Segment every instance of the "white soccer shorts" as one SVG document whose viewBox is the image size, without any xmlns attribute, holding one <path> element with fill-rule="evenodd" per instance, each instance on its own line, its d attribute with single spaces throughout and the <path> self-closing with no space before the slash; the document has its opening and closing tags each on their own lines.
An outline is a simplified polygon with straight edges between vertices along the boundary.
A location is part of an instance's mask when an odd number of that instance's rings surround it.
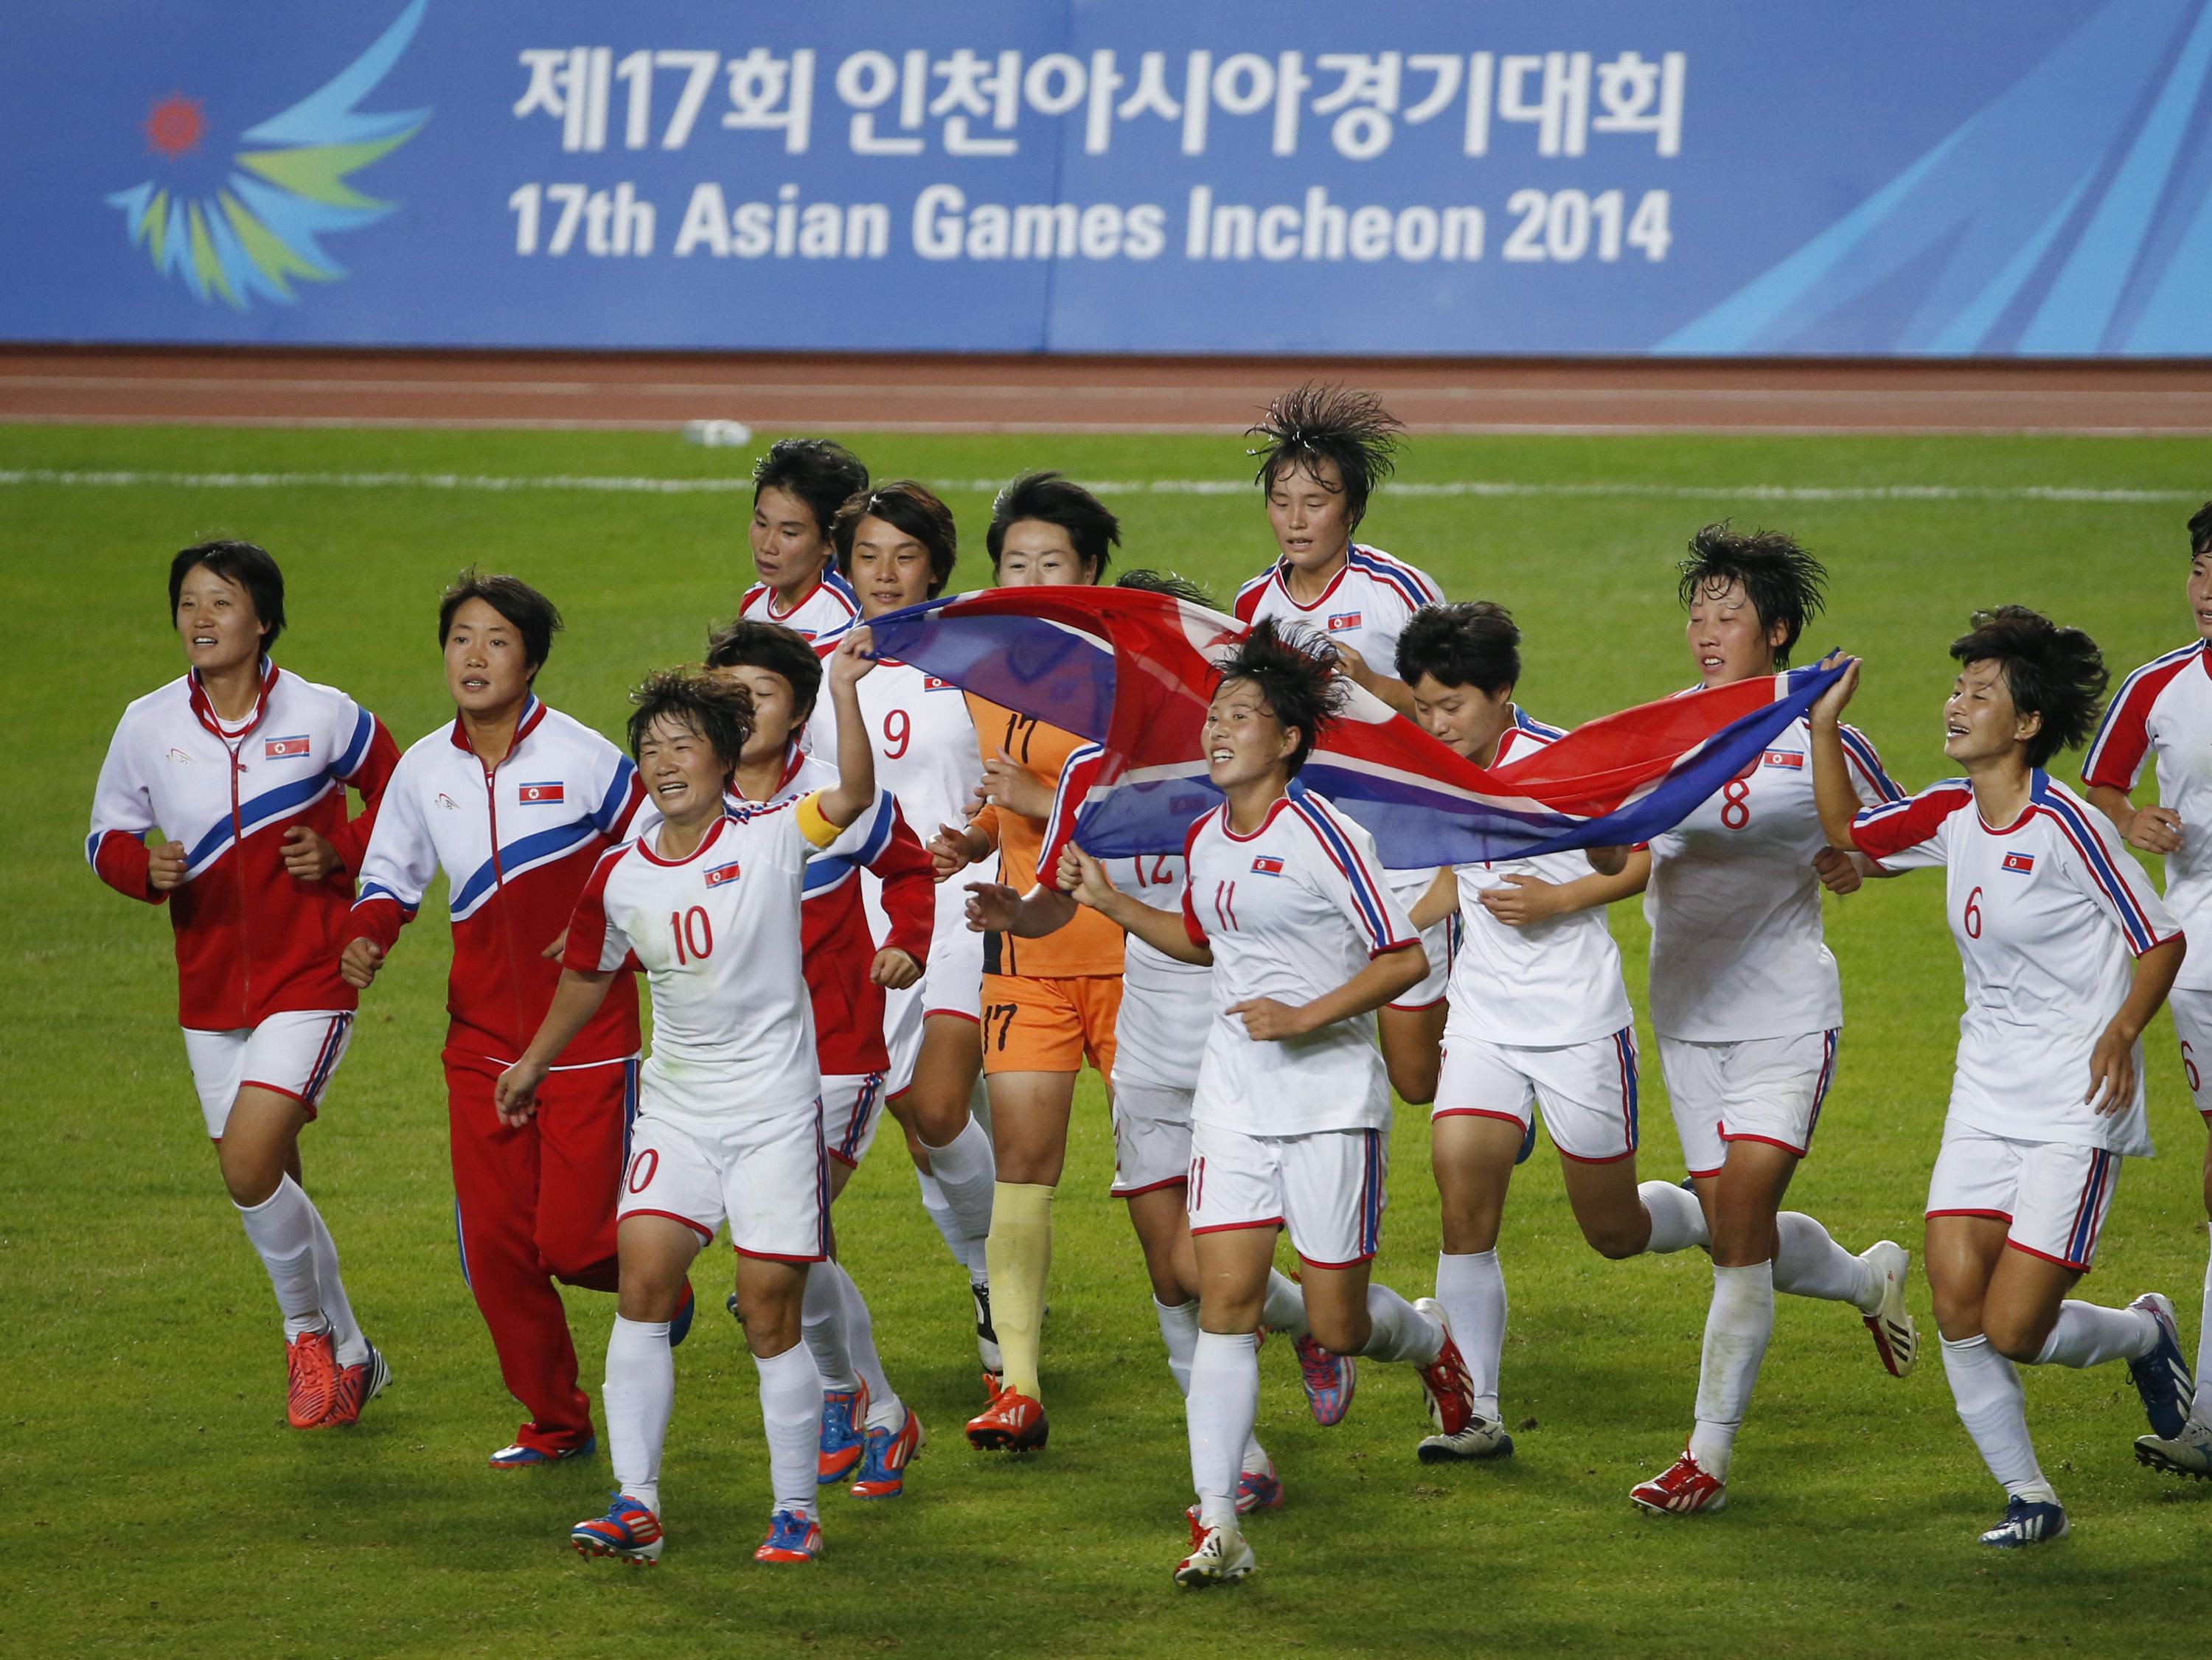
<svg viewBox="0 0 2212 1660">
<path fill-rule="evenodd" d="M 884 1103 L 887 1095 L 885 1075 L 880 1071 L 862 1075 L 826 1075 L 823 1079 L 823 1136 L 829 1155 L 849 1167 L 856 1166 L 871 1146 L 884 1116 Z"/>
<path fill-rule="evenodd" d="M 830 1180 L 820 1103 L 770 1114 L 734 1116 L 721 1124 L 682 1123 L 656 1114 L 649 1087 L 632 1130 L 630 1155 L 617 1203 L 617 1222 L 641 1215 L 683 1221 L 708 1244 L 726 1218 L 732 1246 L 742 1256 L 796 1263 L 823 1261 L 827 1257 Z"/>
<path fill-rule="evenodd" d="M 1562 1157 L 1585 1163 L 1615 1162 L 1634 1154 L 1638 1136 L 1638 1058 L 1632 1025 L 1608 1037 L 1569 1045 L 1540 1048 L 1498 1045 L 1448 1027 L 1443 1041 L 1442 1069 L 1431 1119 L 1469 1115 L 1510 1121 L 1527 1131 L 1540 1097 L 1544 1127 Z"/>
<path fill-rule="evenodd" d="M 224 1031 L 182 1030 L 188 1061 L 210 1138 L 220 1142 L 239 1091 L 248 1087 L 268 1090 L 298 1100 L 314 1118 L 324 1094 L 348 1047 L 356 1017 L 352 1011 L 286 1011 L 270 1015 L 258 1027 Z"/>
<path fill-rule="evenodd" d="M 932 943 L 922 983 L 925 1015 L 952 1015 L 981 1022 L 984 936 L 969 929 L 965 910 L 968 881 L 983 879 L 985 872 L 980 868 L 939 885 Z"/>
<path fill-rule="evenodd" d="M 1123 1081 L 1117 1059 L 1111 1102 L 1115 1165 L 1110 1195 L 1121 1198 L 1184 1184 L 1192 1164 L 1191 1091 L 1148 1083 Z"/>
<path fill-rule="evenodd" d="M 912 1086 L 925 1028 L 927 980 L 926 977 L 908 988 L 885 992 L 884 1036 L 889 1063 L 885 1075 L 887 1097 L 901 1094 Z"/>
<path fill-rule="evenodd" d="M 2212 991 L 2179 989 L 2169 993 L 2168 1003 L 2179 1040 L 2185 1081 L 2197 1110 L 2212 1122 Z M 2203 948 L 2212 951 L 2212 942 Z"/>
<path fill-rule="evenodd" d="M 1389 1004 L 1391 1009 L 1409 1011 L 1431 1008 L 1446 998 L 1453 960 L 1457 948 L 1460 924 L 1456 911 L 1421 932 L 1420 938 L 1429 965 L 1424 979 Z M 1411 904 L 1411 900 L 1401 894 L 1401 902 Z"/>
<path fill-rule="evenodd" d="M 1947 1121 L 1930 1182 L 1926 1216 L 1978 1216 L 2006 1221 L 2008 1245 L 2085 1273 L 2089 1270 L 2120 1173 L 2121 1156 L 2108 1149 L 2065 1143 L 2014 1141 Z"/>
<path fill-rule="evenodd" d="M 1660 1037 L 1661 1062 L 1687 1171 L 1698 1178 L 1717 1175 L 1725 1160 L 1727 1142 L 1740 1140 L 1768 1142 L 1802 1157 L 1808 1153 L 1822 1106 L 1834 1075 L 1839 1028 L 1795 1036 L 1711 1043 Z"/>
<path fill-rule="evenodd" d="M 1370 1260 L 1378 1248 L 1388 1164 L 1388 1133 L 1379 1130 L 1325 1130 L 1285 1137 L 1261 1137 L 1201 1124 L 1193 1126 L 1187 1203 L 1193 1236 L 1236 1229 L 1282 1227 L 1303 1262 L 1316 1268 L 1346 1268 Z"/>
</svg>

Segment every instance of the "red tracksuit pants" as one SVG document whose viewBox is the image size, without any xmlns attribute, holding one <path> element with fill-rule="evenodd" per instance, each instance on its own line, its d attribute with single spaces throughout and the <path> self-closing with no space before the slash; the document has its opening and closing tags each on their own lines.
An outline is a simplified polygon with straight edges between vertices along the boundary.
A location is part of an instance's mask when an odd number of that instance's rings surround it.
<svg viewBox="0 0 2212 1660">
<path fill-rule="evenodd" d="M 516 1435 L 519 1443 L 553 1452 L 575 1445 L 592 1434 L 589 1403 L 577 1384 L 578 1362 L 556 1281 L 611 1292 L 618 1288 L 615 1205 L 637 1093 L 636 1060 L 550 1072 L 538 1091 L 538 1114 L 520 1128 L 502 1127 L 494 1109 L 494 1087 L 503 1063 L 447 1050 L 443 1056 L 449 1096 L 450 1142 L 462 1271 L 492 1337 L 504 1384 L 532 1415 Z"/>
</svg>

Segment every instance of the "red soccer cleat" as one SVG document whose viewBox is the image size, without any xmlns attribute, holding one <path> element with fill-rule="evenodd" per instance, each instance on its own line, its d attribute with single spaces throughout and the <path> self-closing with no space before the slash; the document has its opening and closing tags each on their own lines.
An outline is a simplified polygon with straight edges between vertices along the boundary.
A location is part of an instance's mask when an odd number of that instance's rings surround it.
<svg viewBox="0 0 2212 1660">
<path fill-rule="evenodd" d="M 1632 1501 L 1649 1514 L 1675 1516 L 1720 1511 L 1725 1505 L 1725 1481 L 1704 1471 L 1686 1451 L 1665 1472 L 1652 1481 L 1638 1484 L 1631 1492 Z"/>
<path fill-rule="evenodd" d="M 966 1434 L 973 1447 L 987 1451 L 1025 1451 L 1041 1449 L 1047 1444 L 1048 1427 L 1044 1409 L 1039 1402 L 1002 1385 L 996 1391 L 989 1407 L 966 1424 Z"/>
<path fill-rule="evenodd" d="M 1435 1320 L 1444 1331 L 1443 1343 L 1434 1360 L 1418 1370 L 1431 1419 L 1441 1434 L 1454 1437 L 1464 1432 L 1474 1418 L 1474 1399 L 1471 1380 L 1441 1306 L 1425 1297 L 1415 1301 L 1414 1308 Z"/>
<path fill-rule="evenodd" d="M 288 1392 L 287 1403 L 288 1423 L 294 1428 L 310 1429 L 330 1423 L 338 1378 L 331 1333 L 326 1329 L 303 1334 L 287 1343 Z"/>
<path fill-rule="evenodd" d="M 364 1404 L 382 1391 L 391 1380 L 391 1369 L 383 1354 L 372 1346 L 364 1362 L 338 1367 L 335 1375 L 331 1410 L 325 1422 L 335 1427 L 356 1424 Z"/>
</svg>

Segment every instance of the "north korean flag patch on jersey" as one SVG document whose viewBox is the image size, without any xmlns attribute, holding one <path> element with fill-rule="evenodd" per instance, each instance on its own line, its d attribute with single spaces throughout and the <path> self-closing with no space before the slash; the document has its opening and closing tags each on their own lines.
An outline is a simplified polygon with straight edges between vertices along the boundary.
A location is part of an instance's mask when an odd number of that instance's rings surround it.
<svg viewBox="0 0 2212 1660">
<path fill-rule="evenodd" d="M 738 879 L 741 868 L 739 863 L 733 862 L 708 869 L 704 875 L 705 887 L 710 890 Z"/>
<path fill-rule="evenodd" d="M 309 757 L 312 740 L 307 735 L 268 738 L 264 742 L 264 760 Z"/>
<path fill-rule="evenodd" d="M 521 784 L 518 787 L 518 799 L 523 804 L 559 804 L 564 802 L 564 784 L 559 781 Z"/>
<path fill-rule="evenodd" d="M 1332 614 L 1327 620 L 1327 630 L 1332 633 L 1355 630 L 1361 627 L 1363 613 L 1357 611 L 1349 613 Z"/>
<path fill-rule="evenodd" d="M 1280 857 L 1269 855 L 1258 855 L 1254 858 L 1251 868 L 1253 873 L 1273 875 L 1279 875 L 1283 872 L 1284 862 Z"/>
<path fill-rule="evenodd" d="M 1801 752 L 1769 749 L 1764 753 L 1761 762 L 1764 766 L 1802 771 L 1805 765 L 1806 756 Z"/>
<path fill-rule="evenodd" d="M 2032 873 L 2034 863 L 2034 856 L 2029 853 L 2019 852 L 2008 852 L 2002 861 L 2002 869 L 2006 871 L 2023 873 Z"/>
<path fill-rule="evenodd" d="M 933 676 L 926 676 L 923 683 L 924 692 L 950 689 L 950 682 Z"/>
</svg>

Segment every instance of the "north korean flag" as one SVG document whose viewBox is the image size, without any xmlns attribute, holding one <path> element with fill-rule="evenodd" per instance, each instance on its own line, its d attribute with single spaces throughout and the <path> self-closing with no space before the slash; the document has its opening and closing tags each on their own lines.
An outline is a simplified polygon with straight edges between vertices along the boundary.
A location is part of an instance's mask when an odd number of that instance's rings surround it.
<svg viewBox="0 0 2212 1660">
<path fill-rule="evenodd" d="M 558 804 L 563 803 L 565 791 L 563 782 L 523 783 L 518 786 L 518 799 L 523 804 Z"/>
<path fill-rule="evenodd" d="M 705 887 L 711 889 L 737 880 L 740 875 L 740 863 L 733 862 L 707 870 L 704 876 Z"/>
<path fill-rule="evenodd" d="M 2028 853 L 2014 851 L 2007 853 L 2002 861 L 2002 869 L 2006 871 L 2023 873 L 2031 873 L 2033 868 L 2034 856 Z"/>
<path fill-rule="evenodd" d="M 1331 615 L 1327 621 L 1327 627 L 1329 632 L 1340 632 L 1358 629 L 1361 625 L 1363 615 L 1360 611 L 1352 613 Z"/>
<path fill-rule="evenodd" d="M 1251 868 L 1254 873 L 1273 875 L 1281 875 L 1283 869 L 1283 860 L 1279 857 L 1269 855 L 1259 855 L 1254 858 Z"/>
<path fill-rule="evenodd" d="M 1802 770 L 1805 765 L 1805 756 L 1802 752 L 1774 750 L 1769 749 L 1763 754 L 1762 763 L 1765 766 L 1793 770 Z"/>
<path fill-rule="evenodd" d="M 311 739 L 307 735 L 268 738 L 264 742 L 264 759 L 307 758 L 311 751 Z"/>
</svg>

